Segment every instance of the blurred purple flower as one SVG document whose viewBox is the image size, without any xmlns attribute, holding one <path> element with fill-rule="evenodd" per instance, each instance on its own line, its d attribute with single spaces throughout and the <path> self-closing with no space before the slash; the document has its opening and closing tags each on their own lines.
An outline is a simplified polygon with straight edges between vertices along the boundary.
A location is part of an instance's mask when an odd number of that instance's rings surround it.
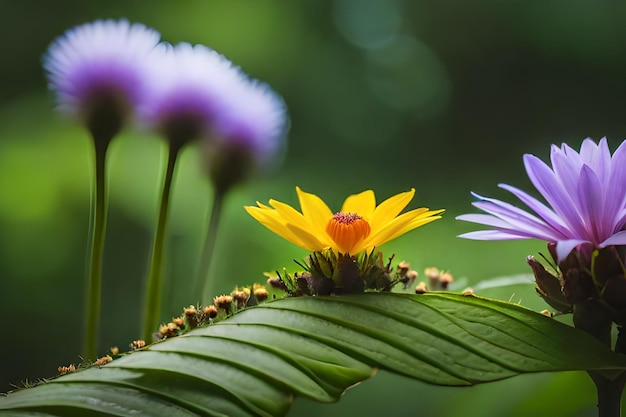
<svg viewBox="0 0 626 417">
<path fill-rule="evenodd" d="M 181 43 L 176 45 L 162 44 L 155 48 L 150 56 L 149 93 L 140 110 L 141 121 L 167 138 L 171 146 L 177 149 L 192 140 L 201 139 L 208 173 L 217 188 L 223 191 L 244 179 L 255 169 L 269 165 L 284 147 L 284 139 L 288 124 L 287 110 L 283 100 L 266 84 L 251 79 L 223 55 L 202 45 L 193 46 L 187 43 Z"/>
<path fill-rule="evenodd" d="M 284 148 L 284 141 L 289 122 L 286 107 L 282 99 L 266 84 L 245 78 L 241 83 L 233 88 L 231 95 L 227 97 L 227 103 L 216 122 L 211 139 L 205 142 L 204 157 L 208 173 L 218 193 L 222 193 L 260 169 L 276 167 L 277 157 Z"/>
<path fill-rule="evenodd" d="M 99 20 L 92 23 L 84 24 L 69 30 L 52 43 L 43 59 L 43 65 L 46 71 L 50 89 L 55 92 L 59 110 L 82 119 L 93 133 L 114 136 L 144 98 L 147 64 L 146 57 L 159 41 L 159 33 L 141 24 L 131 24 L 126 20 Z"/>
<path fill-rule="evenodd" d="M 263 164 L 280 150 L 287 126 L 287 114 L 285 104 L 267 85 L 251 79 L 223 55 L 202 45 L 192 46 L 186 42 L 177 45 L 161 44 L 151 54 L 150 66 L 152 70 L 148 81 L 150 94 L 141 110 L 142 121 L 167 137 L 170 142 L 177 142 L 180 146 L 189 140 L 203 138 L 218 155 L 226 149 L 238 148 L 246 153 L 254 163 Z"/>
<path fill-rule="evenodd" d="M 496 229 L 466 233 L 459 237 L 480 240 L 506 240 L 535 238 L 555 243 L 558 261 L 563 260 L 573 249 L 582 245 L 588 249 L 626 244 L 626 233 L 623 229 L 626 223 L 626 140 L 611 156 L 606 137 L 597 144 L 589 138 L 584 141 L 579 153 L 564 143 L 560 148 L 552 144 L 551 153 L 552 168 L 535 156 L 528 154 L 524 155 L 524 164 L 530 180 L 548 204 L 548 206 L 521 190 L 505 184 L 498 186 L 510 192 L 532 210 L 534 214 L 502 201 L 473 194 L 479 201 L 471 204 L 489 214 L 463 214 L 456 219 L 494 227 Z"/>
<path fill-rule="evenodd" d="M 217 121 L 214 138 L 218 146 L 227 146 L 239 148 L 251 155 L 253 163 L 258 166 L 263 166 L 273 159 L 283 148 L 285 135 L 289 125 L 286 106 L 284 102 L 267 84 L 254 80 L 247 79 L 236 87 L 236 93 L 229 97 L 230 102 L 227 109 Z"/>
<path fill-rule="evenodd" d="M 191 140 L 211 137 L 219 118 L 229 111 L 230 97 L 236 95 L 236 90 L 245 80 L 243 74 L 224 56 L 202 45 L 193 45 L 186 43 L 181 43 L 174 46 L 167 44 L 160 44 L 150 56 L 150 66 L 152 70 L 148 76 L 149 94 L 140 110 L 142 122 L 164 135 L 170 142 L 180 146 Z"/>
</svg>

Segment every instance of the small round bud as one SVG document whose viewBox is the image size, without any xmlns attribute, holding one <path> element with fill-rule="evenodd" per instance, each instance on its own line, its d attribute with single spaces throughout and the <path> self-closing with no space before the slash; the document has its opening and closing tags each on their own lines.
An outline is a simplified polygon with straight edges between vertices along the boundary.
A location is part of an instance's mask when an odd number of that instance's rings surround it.
<svg viewBox="0 0 626 417">
<path fill-rule="evenodd" d="M 254 290 L 254 294 L 258 301 L 261 302 L 267 300 L 267 299 L 269 296 L 269 292 L 263 287 L 259 288 L 257 288 Z"/>
<path fill-rule="evenodd" d="M 449 286 L 454 280 L 452 275 L 448 272 L 442 272 L 439 278 L 440 289 L 447 290 Z"/>
<path fill-rule="evenodd" d="M 93 365 L 98 366 L 102 366 L 113 361 L 112 357 L 110 355 L 106 355 L 102 357 L 97 359 L 94 363 Z"/>
<path fill-rule="evenodd" d="M 246 306 L 246 303 L 250 296 L 250 290 L 249 288 L 243 289 L 245 290 L 240 290 L 236 288 L 232 293 L 232 297 L 235 302 L 236 302 L 238 310 Z"/>
<path fill-rule="evenodd" d="M 410 264 L 404 260 L 400 262 L 397 267 L 400 274 L 405 274 L 409 271 L 410 267 Z"/>
<path fill-rule="evenodd" d="M 143 340 L 139 339 L 131 342 L 129 346 L 131 350 L 136 350 L 144 348 L 146 346 L 146 342 Z"/>
<path fill-rule="evenodd" d="M 425 269 L 425 274 L 428 279 L 428 286 L 433 289 L 439 289 L 440 277 L 441 272 L 438 268 L 434 267 L 430 267 Z"/>
<path fill-rule="evenodd" d="M 415 291 L 415 293 L 418 294 L 423 294 L 427 292 L 428 290 L 427 286 L 425 282 L 421 282 L 416 286 Z"/>
<path fill-rule="evenodd" d="M 74 364 L 70 364 L 69 366 L 59 366 L 57 369 L 60 375 L 62 375 L 76 371 L 76 368 Z"/>
<path fill-rule="evenodd" d="M 190 306 L 184 309 L 184 315 L 190 328 L 194 328 L 198 326 L 198 321 L 197 312 L 196 308 L 192 305 L 190 305 Z"/>
<path fill-rule="evenodd" d="M 229 295 L 222 295 L 214 298 L 214 305 L 219 309 L 224 309 L 228 315 L 230 312 L 233 300 L 233 297 Z"/>
<path fill-rule="evenodd" d="M 288 291 L 288 289 L 284 282 L 279 278 L 276 277 L 272 277 L 267 279 L 267 284 L 273 288 L 279 289 L 286 292 Z"/>
<path fill-rule="evenodd" d="M 210 319 L 214 319 L 218 314 L 218 310 L 216 306 L 215 305 L 205 306 L 203 313 L 204 312 L 205 317 L 209 318 Z"/>
<path fill-rule="evenodd" d="M 427 267 L 424 272 L 427 278 L 431 279 L 435 278 L 438 279 L 440 274 L 440 270 L 438 268 L 434 267 Z"/>
</svg>

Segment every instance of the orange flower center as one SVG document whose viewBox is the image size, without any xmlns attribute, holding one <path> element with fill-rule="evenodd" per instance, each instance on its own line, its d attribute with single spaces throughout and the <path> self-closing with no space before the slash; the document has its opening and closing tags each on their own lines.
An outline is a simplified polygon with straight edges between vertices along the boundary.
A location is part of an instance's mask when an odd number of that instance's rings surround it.
<svg viewBox="0 0 626 417">
<path fill-rule="evenodd" d="M 337 249 L 343 253 L 350 253 L 353 247 L 361 240 L 367 237 L 371 231 L 369 223 L 356 213 L 348 213 L 338 212 L 330 219 L 326 227 L 326 231 L 337 245 Z"/>
</svg>

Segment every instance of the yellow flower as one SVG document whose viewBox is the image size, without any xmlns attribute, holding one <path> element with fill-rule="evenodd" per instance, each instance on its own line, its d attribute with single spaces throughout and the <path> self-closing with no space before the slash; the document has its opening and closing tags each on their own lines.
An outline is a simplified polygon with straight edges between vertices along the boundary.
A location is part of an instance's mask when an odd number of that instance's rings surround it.
<svg viewBox="0 0 626 417">
<path fill-rule="evenodd" d="M 275 233 L 295 244 L 310 251 L 317 251 L 327 248 L 331 248 L 339 253 L 355 255 L 365 250 L 370 251 L 374 248 L 394 239 L 411 230 L 440 218 L 444 209 L 431 211 L 427 208 L 419 208 L 400 214 L 412 199 L 415 193 L 415 189 L 395 195 L 384 201 L 377 206 L 374 192 L 369 190 L 350 196 L 344 201 L 341 211 L 334 214 L 326 204 L 316 195 L 307 193 L 296 187 L 302 213 L 287 204 L 274 200 L 269 201 L 270 207 L 258 202 L 256 206 L 245 206 L 246 211 L 263 225 Z"/>
</svg>

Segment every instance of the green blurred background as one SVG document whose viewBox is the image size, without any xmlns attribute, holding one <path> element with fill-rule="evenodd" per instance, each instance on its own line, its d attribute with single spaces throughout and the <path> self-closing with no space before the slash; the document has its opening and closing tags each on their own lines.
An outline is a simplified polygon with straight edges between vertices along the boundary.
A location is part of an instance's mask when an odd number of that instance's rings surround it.
<svg viewBox="0 0 626 417">
<path fill-rule="evenodd" d="M 565 142 L 577 148 L 584 137 L 608 137 L 613 150 L 626 132 L 625 104 L 626 90 L 626 3 L 606 1 L 401 1 L 397 0 L 211 1 L 100 1 L 12 2 L 0 0 L 0 299 L 0 316 L 5 324 L 0 343 L 0 392 L 21 381 L 55 375 L 57 366 L 78 362 L 82 334 L 91 169 L 90 142 L 82 129 L 54 112 L 39 60 L 51 41 L 71 26 L 101 18 L 127 17 L 158 29 L 166 41 L 202 43 L 219 50 L 253 76 L 271 84 L 284 97 L 290 109 L 292 124 L 284 163 L 272 175 L 238 187 L 227 199 L 214 265 L 215 292 L 228 292 L 234 285 L 263 280 L 262 272 L 293 265 L 307 253 L 280 239 L 248 217 L 241 206 L 275 198 L 295 205 L 295 185 L 319 195 L 337 210 L 346 195 L 372 188 L 381 199 L 415 186 L 417 193 L 411 207 L 447 208 L 444 218 L 382 247 L 385 252 L 410 261 L 417 271 L 433 265 L 450 270 L 461 287 L 495 276 L 528 273 L 524 256 L 544 250 L 541 242 L 474 242 L 457 239 L 455 235 L 478 227 L 454 221 L 455 215 L 472 211 L 470 191 L 508 198 L 496 185 L 501 181 L 531 190 L 520 160 L 526 151 L 547 159 L 550 144 Z M 594 390 L 584 374 L 531 375 L 473 388 L 432 387 L 381 372 L 375 378 L 349 391 L 339 404 L 321 405 L 297 399 L 291 416 L 393 415 L 398 416 L 593 416 Z M 156 211 L 164 144 L 150 133 L 127 132 L 114 142 L 109 159 L 111 196 L 105 257 L 103 315 L 100 350 L 116 345 L 125 348 L 139 333 L 143 289 Z M 210 200 L 210 187 L 204 177 L 196 148 L 184 151 L 176 176 L 168 243 L 167 284 L 162 317 L 165 321 L 198 298 L 191 289 Z M 512 300 L 538 310 L 545 308 L 530 285 L 478 291 L 482 294 Z"/>
</svg>

